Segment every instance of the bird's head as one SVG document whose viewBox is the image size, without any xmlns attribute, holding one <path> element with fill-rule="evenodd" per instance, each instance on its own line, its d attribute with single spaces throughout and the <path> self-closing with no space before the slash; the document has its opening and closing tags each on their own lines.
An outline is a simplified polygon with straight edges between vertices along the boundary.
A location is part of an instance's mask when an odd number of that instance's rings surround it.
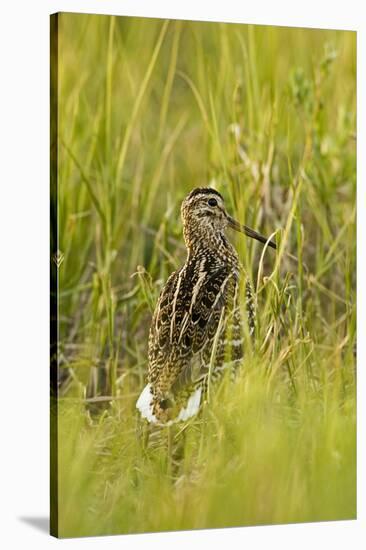
<svg viewBox="0 0 366 550">
<path fill-rule="evenodd" d="M 195 188 L 184 200 L 181 207 L 181 213 L 183 224 L 185 238 L 187 246 L 190 246 L 194 241 L 217 234 L 223 234 L 228 226 L 231 228 L 265 244 L 267 240 L 265 237 L 248 227 L 239 223 L 227 213 L 225 206 L 224 199 L 220 193 L 214 189 L 210 188 Z M 276 244 L 272 241 L 268 241 L 268 246 L 276 249 Z"/>
</svg>

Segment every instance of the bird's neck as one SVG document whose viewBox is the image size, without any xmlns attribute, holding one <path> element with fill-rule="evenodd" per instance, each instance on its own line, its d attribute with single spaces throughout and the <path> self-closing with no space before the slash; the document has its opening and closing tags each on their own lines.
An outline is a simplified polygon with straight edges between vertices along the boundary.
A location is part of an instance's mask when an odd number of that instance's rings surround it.
<svg viewBox="0 0 366 550">
<path fill-rule="evenodd" d="M 222 259 L 223 263 L 232 263 L 236 265 L 238 262 L 238 256 L 236 251 L 229 241 L 224 231 L 210 230 L 210 228 L 206 228 L 202 231 L 193 230 L 185 227 L 184 230 L 184 239 L 188 251 L 189 257 L 200 255 L 200 254 L 209 252 L 216 256 L 218 259 Z"/>
</svg>

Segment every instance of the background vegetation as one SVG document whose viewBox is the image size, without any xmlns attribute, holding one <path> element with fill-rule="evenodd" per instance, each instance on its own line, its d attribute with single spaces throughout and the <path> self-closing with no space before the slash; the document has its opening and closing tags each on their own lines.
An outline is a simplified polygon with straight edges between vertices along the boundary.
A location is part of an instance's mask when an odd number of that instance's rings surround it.
<svg viewBox="0 0 366 550">
<path fill-rule="evenodd" d="M 59 248 L 64 256 L 59 271 L 59 354 L 60 376 L 58 432 L 59 536 L 72 536 L 354 518 L 356 513 L 355 293 L 356 73 L 355 34 L 348 32 L 62 14 L 59 23 Z M 233 386 L 226 379 L 197 418 L 172 430 L 155 430 L 147 443 L 147 429 L 135 413 L 135 401 L 145 382 L 148 329 L 154 304 L 164 281 L 185 259 L 179 210 L 181 200 L 193 187 L 212 184 L 224 194 L 228 209 L 236 218 L 267 235 L 275 232 L 280 251 L 267 250 L 261 259 L 262 247 L 242 236 L 233 236 L 241 258 L 253 278 L 258 298 L 258 326 L 256 344 L 248 349 L 239 378 Z M 296 254 L 299 262 L 289 260 L 284 251 Z"/>
</svg>

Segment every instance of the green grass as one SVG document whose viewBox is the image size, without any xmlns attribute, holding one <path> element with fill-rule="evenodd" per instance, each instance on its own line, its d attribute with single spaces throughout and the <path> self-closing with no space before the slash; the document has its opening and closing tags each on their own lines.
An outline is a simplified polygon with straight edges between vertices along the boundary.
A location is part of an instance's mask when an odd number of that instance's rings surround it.
<svg viewBox="0 0 366 550">
<path fill-rule="evenodd" d="M 59 536 L 74 536 L 355 518 L 356 512 L 356 401 L 355 392 L 356 282 L 355 192 L 356 56 L 355 33 L 347 32 L 61 14 L 59 36 L 59 247 L 65 258 L 59 270 L 60 327 L 60 369 L 70 376 L 60 389 L 58 429 Z M 215 185 L 224 195 L 232 216 L 267 235 L 275 232 L 280 251 L 267 250 L 261 259 L 262 247 L 242 236 L 233 236 L 242 261 L 256 285 L 258 304 L 257 343 L 248 347 L 240 375 L 234 385 L 225 379 L 201 414 L 186 425 L 158 431 L 146 442 L 146 428 L 136 415 L 135 402 L 146 378 L 148 329 L 154 304 L 164 281 L 185 259 L 179 210 L 181 200 L 194 186 Z M 286 251 L 298 256 L 298 262 L 287 258 Z"/>
</svg>

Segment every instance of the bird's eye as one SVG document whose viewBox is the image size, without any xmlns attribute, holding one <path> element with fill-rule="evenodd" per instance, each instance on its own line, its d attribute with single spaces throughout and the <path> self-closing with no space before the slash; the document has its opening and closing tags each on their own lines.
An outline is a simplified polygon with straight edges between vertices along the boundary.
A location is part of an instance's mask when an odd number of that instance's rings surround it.
<svg viewBox="0 0 366 550">
<path fill-rule="evenodd" d="M 211 197 L 208 201 L 208 205 L 212 207 L 218 206 L 216 205 L 218 204 L 216 199 L 212 198 Z"/>
</svg>

